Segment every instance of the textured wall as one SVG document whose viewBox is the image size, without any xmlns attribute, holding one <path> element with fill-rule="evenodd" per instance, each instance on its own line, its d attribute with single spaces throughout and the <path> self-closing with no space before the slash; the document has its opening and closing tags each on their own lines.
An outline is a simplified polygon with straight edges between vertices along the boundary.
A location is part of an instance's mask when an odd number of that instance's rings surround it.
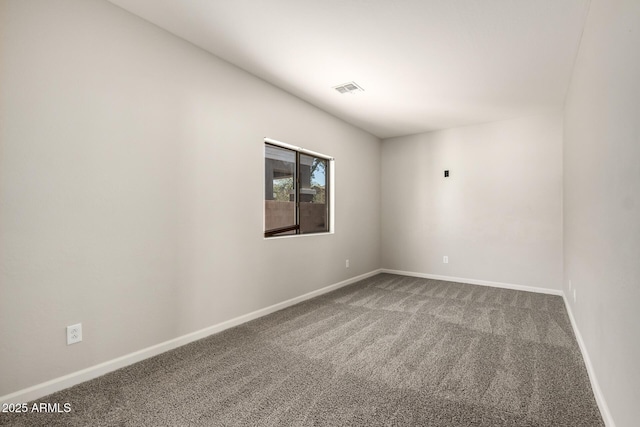
<svg viewBox="0 0 640 427">
<path fill-rule="evenodd" d="M 640 4 L 637 0 L 592 0 L 591 6 L 565 106 L 564 159 L 564 291 L 570 294 L 569 279 L 576 292 L 576 303 L 570 303 L 602 391 L 617 426 L 635 426 L 640 418 L 640 367 L 640 312 L 638 305 L 640 293 Z"/>
<path fill-rule="evenodd" d="M 562 122 L 560 110 L 546 115 L 510 120 L 383 140 L 382 160 L 382 267 L 391 269 L 546 288 L 559 290 L 561 285 L 561 258 Z M 444 169 L 450 170 L 450 177 L 443 178 Z M 449 257 L 448 265 L 442 262 L 445 255 Z"/>
<path fill-rule="evenodd" d="M 64 375 L 379 268 L 379 140 L 232 66 L 109 3 L 90 0 L 19 0 L 0 2 L 0 88 L 0 197 L 0 396 Z M 264 136 L 329 154 L 336 158 L 336 234 L 271 240 L 263 240 L 264 178 Z M 64 326 L 82 321 L 85 341 L 66 347 Z M 345 258 L 351 259 L 351 269 L 345 269 Z"/>
</svg>

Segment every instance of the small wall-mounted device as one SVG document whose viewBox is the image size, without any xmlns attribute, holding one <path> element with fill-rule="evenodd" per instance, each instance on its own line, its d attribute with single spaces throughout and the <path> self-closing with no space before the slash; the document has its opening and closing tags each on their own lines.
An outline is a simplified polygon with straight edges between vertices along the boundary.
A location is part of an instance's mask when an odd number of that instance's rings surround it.
<svg viewBox="0 0 640 427">
<path fill-rule="evenodd" d="M 78 324 L 72 325 L 66 327 L 67 335 L 67 345 L 69 345 L 83 341 L 82 340 L 82 325 L 83 324 L 79 323 Z"/>
<path fill-rule="evenodd" d="M 449 177 L 449 170 L 445 170 L 444 173 L 444 177 Z"/>
</svg>

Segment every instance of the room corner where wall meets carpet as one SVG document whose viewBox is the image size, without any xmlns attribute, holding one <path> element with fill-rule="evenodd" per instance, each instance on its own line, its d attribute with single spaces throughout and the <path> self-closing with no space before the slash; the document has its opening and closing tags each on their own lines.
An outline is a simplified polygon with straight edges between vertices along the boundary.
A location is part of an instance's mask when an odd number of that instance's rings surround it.
<svg viewBox="0 0 640 427">
<path fill-rule="evenodd" d="M 68 402 L 73 406 L 70 413 L 1 414 L 1 425 L 312 425 L 548 426 L 604 426 L 562 297 L 558 296 L 382 273 L 51 395 L 38 402 Z"/>
</svg>

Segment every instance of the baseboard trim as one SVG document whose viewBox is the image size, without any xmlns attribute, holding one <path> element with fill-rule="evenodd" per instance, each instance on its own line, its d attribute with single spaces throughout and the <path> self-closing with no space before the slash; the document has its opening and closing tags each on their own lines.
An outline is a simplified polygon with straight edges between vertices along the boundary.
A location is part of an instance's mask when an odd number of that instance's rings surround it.
<svg viewBox="0 0 640 427">
<path fill-rule="evenodd" d="M 569 316 L 571 324 L 583 358 L 594 395 L 602 417 L 607 427 L 615 427 L 615 423 L 598 382 L 597 378 L 586 347 L 574 317 L 572 309 L 566 296 L 563 293 L 563 300 Z"/>
<path fill-rule="evenodd" d="M 571 306 L 563 292 L 557 290 L 481 280 L 429 274 L 388 269 L 377 269 L 276 304 L 164 342 L 76 372 L 0 397 L 0 404 L 7 403 L 21 403 L 32 401 L 72 386 L 98 377 L 108 373 L 181 346 L 283 309 L 304 301 L 324 294 L 380 273 L 385 273 L 447 281 L 550 294 L 562 296 L 580 349 L 586 366 L 593 391 L 603 419 L 607 427 L 616 427 L 598 382 L 588 353 L 572 312 Z"/>
<path fill-rule="evenodd" d="M 417 277 L 438 280 L 470 284 L 486 286 L 523 291 L 540 293 L 563 296 L 563 292 L 560 290 L 546 288 L 521 285 L 490 281 L 474 279 L 446 276 L 423 273 L 405 271 L 388 269 L 381 269 L 381 272 L 406 276 Z"/>
<path fill-rule="evenodd" d="M 80 383 L 96 378 L 105 374 L 203 338 L 283 309 L 304 301 L 340 288 L 380 273 L 380 268 L 293 298 L 217 324 L 137 351 L 52 380 L 35 385 L 0 397 L 0 404 L 7 403 L 22 403 L 32 401 Z"/>
</svg>

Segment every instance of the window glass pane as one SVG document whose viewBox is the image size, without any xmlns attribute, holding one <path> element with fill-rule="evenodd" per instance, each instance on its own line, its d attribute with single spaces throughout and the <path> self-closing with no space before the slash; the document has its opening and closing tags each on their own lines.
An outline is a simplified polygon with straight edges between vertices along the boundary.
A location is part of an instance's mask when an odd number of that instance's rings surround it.
<svg viewBox="0 0 640 427">
<path fill-rule="evenodd" d="M 268 232 L 272 230 L 296 225 L 295 194 L 295 177 L 296 155 L 294 151 L 265 144 L 265 231 Z M 276 233 L 277 235 L 292 234 L 296 234 L 296 229 Z"/>
<path fill-rule="evenodd" d="M 328 180 L 328 161 L 324 159 L 304 154 L 300 154 L 300 169 L 299 173 L 300 187 L 300 210 L 299 214 L 300 228 L 300 233 L 311 233 L 329 231 L 328 216 L 328 206 L 327 202 L 328 198 L 328 188 L 327 184 Z"/>
</svg>

